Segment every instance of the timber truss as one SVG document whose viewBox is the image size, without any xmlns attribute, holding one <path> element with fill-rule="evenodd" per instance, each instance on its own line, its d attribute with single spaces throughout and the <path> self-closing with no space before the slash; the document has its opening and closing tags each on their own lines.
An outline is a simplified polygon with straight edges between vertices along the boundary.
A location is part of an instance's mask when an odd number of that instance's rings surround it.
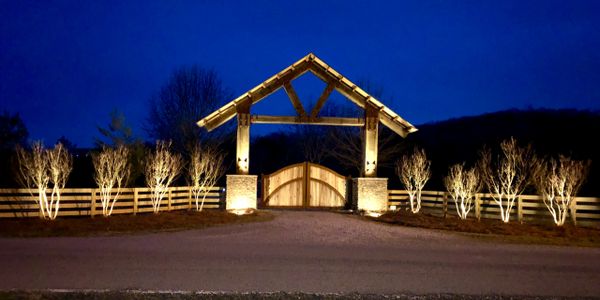
<svg viewBox="0 0 600 300">
<path fill-rule="evenodd" d="M 363 134 L 363 144 L 364 176 L 376 176 L 377 159 L 378 123 L 382 124 L 403 137 L 417 130 L 414 126 L 343 76 L 313 54 L 311 53 L 295 63 L 197 122 L 198 126 L 205 127 L 208 131 L 212 131 L 234 117 L 238 116 L 237 137 L 237 173 L 242 174 L 248 174 L 249 150 L 249 130 L 250 124 L 298 124 L 364 127 Z M 250 115 L 250 107 L 276 91 L 283 87 L 297 113 L 297 116 L 280 116 Z M 314 107 L 310 112 L 306 112 L 295 90 L 292 85 L 292 81 L 309 71 L 327 84 L 317 101 Z M 321 117 L 319 112 L 334 89 L 365 111 L 363 118 Z"/>
</svg>

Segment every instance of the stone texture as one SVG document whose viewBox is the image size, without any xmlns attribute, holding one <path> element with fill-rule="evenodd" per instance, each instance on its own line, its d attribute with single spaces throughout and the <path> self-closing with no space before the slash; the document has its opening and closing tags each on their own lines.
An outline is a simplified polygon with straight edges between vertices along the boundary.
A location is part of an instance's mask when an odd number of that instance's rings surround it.
<svg viewBox="0 0 600 300">
<path fill-rule="evenodd" d="M 236 209 L 234 210 L 249 209 L 256 209 L 257 205 L 257 175 L 226 175 L 226 209 L 229 210 Z"/>
<path fill-rule="evenodd" d="M 382 212 L 387 210 L 388 195 L 387 184 L 388 178 L 378 178 L 360 177 L 353 179 L 353 189 L 352 193 L 353 198 L 354 208 L 360 211 Z"/>
</svg>

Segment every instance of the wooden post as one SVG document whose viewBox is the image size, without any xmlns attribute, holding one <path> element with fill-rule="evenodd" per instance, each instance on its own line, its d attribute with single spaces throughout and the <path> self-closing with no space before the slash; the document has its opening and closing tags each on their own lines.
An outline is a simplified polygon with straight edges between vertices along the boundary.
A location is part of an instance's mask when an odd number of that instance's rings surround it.
<svg viewBox="0 0 600 300">
<path fill-rule="evenodd" d="M 363 176 L 368 177 L 376 177 L 377 173 L 378 145 L 378 126 L 379 120 L 378 113 L 378 109 L 370 104 L 365 105 L 365 121 L 363 143 L 363 154 L 362 152 L 363 160 Z"/>
<path fill-rule="evenodd" d="M 167 210 L 170 211 L 172 210 L 172 188 L 169 187 L 168 190 L 168 206 Z"/>
<path fill-rule="evenodd" d="M 518 221 L 521 223 L 523 223 L 523 201 L 521 196 L 518 196 L 517 199 L 518 204 L 517 207 L 518 217 Z"/>
<path fill-rule="evenodd" d="M 249 158 L 250 136 L 250 100 L 236 107 L 237 111 L 237 126 L 236 149 L 236 168 L 237 174 L 245 175 L 249 174 Z"/>
<path fill-rule="evenodd" d="M 134 188 L 133 201 L 133 215 L 136 215 L 138 211 L 138 188 Z"/>
<path fill-rule="evenodd" d="M 573 225 L 577 226 L 577 216 L 576 218 L 577 212 L 577 198 L 573 198 L 571 202 L 570 209 L 571 219 L 573 223 Z"/>
<path fill-rule="evenodd" d="M 192 193 L 193 195 L 192 191 L 193 187 L 191 185 L 188 190 L 188 210 L 192 210 Z"/>
<path fill-rule="evenodd" d="M 310 201 L 309 180 L 309 169 L 310 165 L 309 161 L 304 163 L 303 178 L 304 176 L 303 185 L 303 207 L 309 207 Z"/>
<path fill-rule="evenodd" d="M 444 218 L 448 217 L 447 216 L 448 206 L 448 194 L 445 192 L 444 191 L 442 195 L 443 199 L 443 206 Z"/>
<path fill-rule="evenodd" d="M 96 189 L 92 189 L 91 198 L 91 203 L 90 214 L 92 218 L 93 218 L 96 213 Z"/>
<path fill-rule="evenodd" d="M 477 193 L 475 196 L 475 214 L 478 221 L 480 220 L 481 216 L 481 194 Z"/>
</svg>

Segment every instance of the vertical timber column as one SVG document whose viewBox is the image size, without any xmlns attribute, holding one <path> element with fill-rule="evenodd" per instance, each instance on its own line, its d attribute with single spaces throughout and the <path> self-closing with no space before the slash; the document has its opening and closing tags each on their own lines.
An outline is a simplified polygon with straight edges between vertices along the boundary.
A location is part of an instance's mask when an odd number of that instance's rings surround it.
<svg viewBox="0 0 600 300">
<path fill-rule="evenodd" d="M 378 116 L 378 110 L 368 103 L 365 107 L 365 122 L 363 142 L 363 173 L 365 177 L 376 177 L 377 173 L 378 139 L 378 125 L 379 121 Z"/>
<path fill-rule="evenodd" d="M 378 134 L 379 110 L 368 102 L 365 106 L 365 126 L 363 132 L 363 168 L 362 173 L 364 177 L 355 178 L 353 181 L 353 200 L 356 205 L 356 209 L 372 216 L 377 216 L 388 210 L 388 201 L 387 178 L 377 178 Z"/>
<path fill-rule="evenodd" d="M 257 208 L 257 175 L 249 175 L 249 158 L 250 136 L 250 100 L 237 106 L 237 132 L 236 155 L 236 174 L 226 175 L 226 182 L 225 209 L 236 214 L 246 214 Z"/>
<path fill-rule="evenodd" d="M 237 107 L 237 132 L 236 155 L 236 170 L 237 174 L 242 175 L 247 175 L 249 172 L 249 157 L 250 135 L 250 106 L 247 102 Z"/>
</svg>

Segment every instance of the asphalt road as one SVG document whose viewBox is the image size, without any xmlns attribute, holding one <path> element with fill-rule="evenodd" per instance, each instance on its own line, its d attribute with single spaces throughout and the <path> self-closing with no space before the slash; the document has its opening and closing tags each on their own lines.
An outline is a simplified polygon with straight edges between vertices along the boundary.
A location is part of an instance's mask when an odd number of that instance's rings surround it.
<svg viewBox="0 0 600 300">
<path fill-rule="evenodd" d="M 272 222 L 236 225 L 180 232 L 111 237 L 73 238 L 36 238 L 30 239 L 0 238 L 0 289 L 121 289 L 250 292 L 284 291 L 288 292 L 333 293 L 339 292 L 432 294 L 436 293 L 556 296 L 600 296 L 600 249 L 500 244 L 484 242 L 459 235 L 414 228 L 397 227 L 363 221 L 351 216 L 327 212 L 308 212 L 276 211 L 277 218 Z"/>
</svg>

